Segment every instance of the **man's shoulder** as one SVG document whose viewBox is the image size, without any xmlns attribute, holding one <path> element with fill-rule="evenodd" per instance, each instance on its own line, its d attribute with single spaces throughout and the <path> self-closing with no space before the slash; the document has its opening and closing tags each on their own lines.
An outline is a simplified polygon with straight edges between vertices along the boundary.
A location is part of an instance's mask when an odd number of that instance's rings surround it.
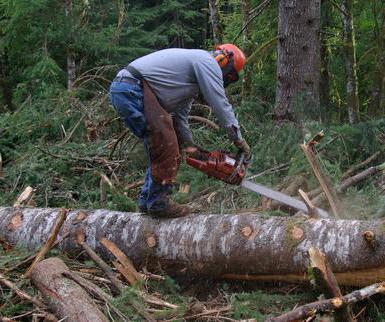
<svg viewBox="0 0 385 322">
<path fill-rule="evenodd" d="M 162 54 L 172 54 L 183 55 L 187 57 L 190 56 L 206 58 L 208 58 L 212 57 L 208 51 L 201 49 L 194 49 L 176 48 L 166 48 L 168 49 L 163 49 L 155 52 L 155 53 Z"/>
</svg>

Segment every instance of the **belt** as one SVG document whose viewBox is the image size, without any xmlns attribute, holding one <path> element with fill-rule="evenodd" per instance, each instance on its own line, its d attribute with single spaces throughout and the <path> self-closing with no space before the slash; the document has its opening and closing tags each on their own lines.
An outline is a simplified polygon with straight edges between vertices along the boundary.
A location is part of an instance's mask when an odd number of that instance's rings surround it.
<svg viewBox="0 0 385 322">
<path fill-rule="evenodd" d="M 139 85 L 141 83 L 140 80 L 134 79 L 130 77 L 128 77 L 122 76 L 124 77 L 117 77 L 112 81 L 115 82 L 121 82 L 128 83 L 134 85 Z"/>
</svg>

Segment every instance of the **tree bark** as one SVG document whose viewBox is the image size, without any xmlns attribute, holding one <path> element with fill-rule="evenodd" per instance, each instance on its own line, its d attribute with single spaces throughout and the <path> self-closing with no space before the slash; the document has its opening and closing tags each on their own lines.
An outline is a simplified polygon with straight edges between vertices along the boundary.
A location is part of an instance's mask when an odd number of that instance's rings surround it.
<svg viewBox="0 0 385 322">
<path fill-rule="evenodd" d="M 277 77 L 275 116 L 278 119 L 287 119 L 291 120 L 303 118 L 303 115 L 297 115 L 302 111 L 313 118 L 319 118 L 319 56 L 320 0 L 287 0 L 283 1 L 279 1 L 278 44 Z"/>
<path fill-rule="evenodd" d="M 80 223 L 76 218 L 79 211 L 70 211 L 60 234 L 71 233 L 58 247 L 73 255 L 80 253 L 82 248 L 77 245 L 74 236 L 77 229 L 82 228 L 85 233 L 87 244 L 106 260 L 113 260 L 112 256 L 99 241 L 104 237 L 114 242 L 133 262 L 136 267 L 159 267 L 173 274 L 192 274 L 219 277 L 226 274 L 302 274 L 307 271 L 309 263 L 307 251 L 310 246 L 319 248 L 330 260 L 331 269 L 335 272 L 349 272 L 385 267 L 384 259 L 385 251 L 385 221 L 336 220 L 276 217 L 267 218 L 252 214 L 240 215 L 197 215 L 174 219 L 155 219 L 144 215 L 104 210 L 90 210 Z M 47 238 L 54 223 L 58 210 L 54 209 L 25 208 L 20 210 L 10 208 L 0 208 L 0 234 L 9 242 L 31 248 L 39 247 Z M 374 249 L 365 241 L 362 235 L 366 231 L 372 231 L 375 235 L 378 246 Z M 371 281 L 384 279 L 384 270 L 378 270 L 381 274 L 371 273 Z"/>
<path fill-rule="evenodd" d="M 70 271 L 63 261 L 58 258 L 50 258 L 36 264 L 31 273 L 31 279 L 42 295 L 45 302 L 59 319 L 65 319 L 69 321 L 88 322 L 107 322 L 108 320 L 96 306 L 93 302 L 88 294 L 83 288 L 73 281 L 63 276 L 62 274 Z"/>
<path fill-rule="evenodd" d="M 342 15 L 343 27 L 343 52 L 345 65 L 346 89 L 346 99 L 349 121 L 350 124 L 353 124 L 359 121 L 359 109 L 358 86 L 357 71 L 356 56 L 356 52 L 355 35 L 352 11 L 353 4 L 353 0 L 343 0 L 341 7 L 344 12 Z"/>
<path fill-rule="evenodd" d="M 217 45 L 222 44 L 223 40 L 223 33 L 221 23 L 220 14 L 218 8 L 217 0 L 209 0 L 210 22 L 211 20 L 212 30 L 212 36 L 214 44 L 215 45 Z"/>
</svg>

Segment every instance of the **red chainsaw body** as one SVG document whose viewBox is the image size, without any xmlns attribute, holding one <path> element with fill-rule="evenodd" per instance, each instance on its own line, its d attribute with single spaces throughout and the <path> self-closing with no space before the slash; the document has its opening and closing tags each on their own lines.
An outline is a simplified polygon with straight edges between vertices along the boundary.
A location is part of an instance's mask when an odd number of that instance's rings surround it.
<svg viewBox="0 0 385 322">
<path fill-rule="evenodd" d="M 191 154 L 186 157 L 186 163 L 211 177 L 218 179 L 227 183 L 235 185 L 239 185 L 245 176 L 246 170 L 244 163 L 239 164 L 238 160 L 230 154 L 219 150 L 215 150 L 210 152 L 205 151 L 201 151 Z"/>
</svg>

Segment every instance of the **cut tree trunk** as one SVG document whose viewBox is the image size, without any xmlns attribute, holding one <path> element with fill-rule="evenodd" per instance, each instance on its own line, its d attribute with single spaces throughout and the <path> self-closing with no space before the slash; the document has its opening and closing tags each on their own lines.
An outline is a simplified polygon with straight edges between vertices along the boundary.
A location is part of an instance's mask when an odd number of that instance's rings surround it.
<svg viewBox="0 0 385 322">
<path fill-rule="evenodd" d="M 70 272 L 68 268 L 60 258 L 50 258 L 38 263 L 31 271 L 31 279 L 41 293 L 46 304 L 59 319 L 82 322 L 107 322 L 108 320 L 93 302 L 89 295 L 83 288 L 73 281 L 62 275 Z"/>
<path fill-rule="evenodd" d="M 250 275 L 275 275 L 275 280 L 279 274 L 284 281 L 287 275 L 304 275 L 309 265 L 308 250 L 311 246 L 319 248 L 330 260 L 331 269 L 336 273 L 351 272 L 354 278 L 347 279 L 347 284 L 356 285 L 356 281 L 360 281 L 361 272 L 355 272 L 363 269 L 362 281 L 369 282 L 385 280 L 385 221 L 334 220 L 324 219 L 320 220 L 291 217 L 274 217 L 268 218 L 252 214 L 236 215 L 194 215 L 183 218 L 171 219 L 154 219 L 144 215 L 104 210 L 81 211 L 82 216 L 78 215 L 79 211 L 70 211 L 60 234 L 71 233 L 58 247 L 73 255 L 79 254 L 83 249 L 77 245 L 75 238 L 76 230 L 80 228 L 84 231 L 87 244 L 106 260 L 113 260 L 111 255 L 99 241 L 104 237 L 115 243 L 132 261 L 137 269 L 147 265 L 148 268 L 159 267 L 174 275 L 201 275 L 220 277 L 226 274 Z M 0 208 L 0 234 L 9 242 L 31 248 L 38 248 L 46 240 L 56 219 L 58 209 L 42 209 L 34 208 L 16 209 L 10 208 Z M 362 235 L 367 231 L 371 231 L 375 239 L 376 248 L 369 244 Z M 370 275 L 366 274 L 370 268 Z"/>
</svg>

